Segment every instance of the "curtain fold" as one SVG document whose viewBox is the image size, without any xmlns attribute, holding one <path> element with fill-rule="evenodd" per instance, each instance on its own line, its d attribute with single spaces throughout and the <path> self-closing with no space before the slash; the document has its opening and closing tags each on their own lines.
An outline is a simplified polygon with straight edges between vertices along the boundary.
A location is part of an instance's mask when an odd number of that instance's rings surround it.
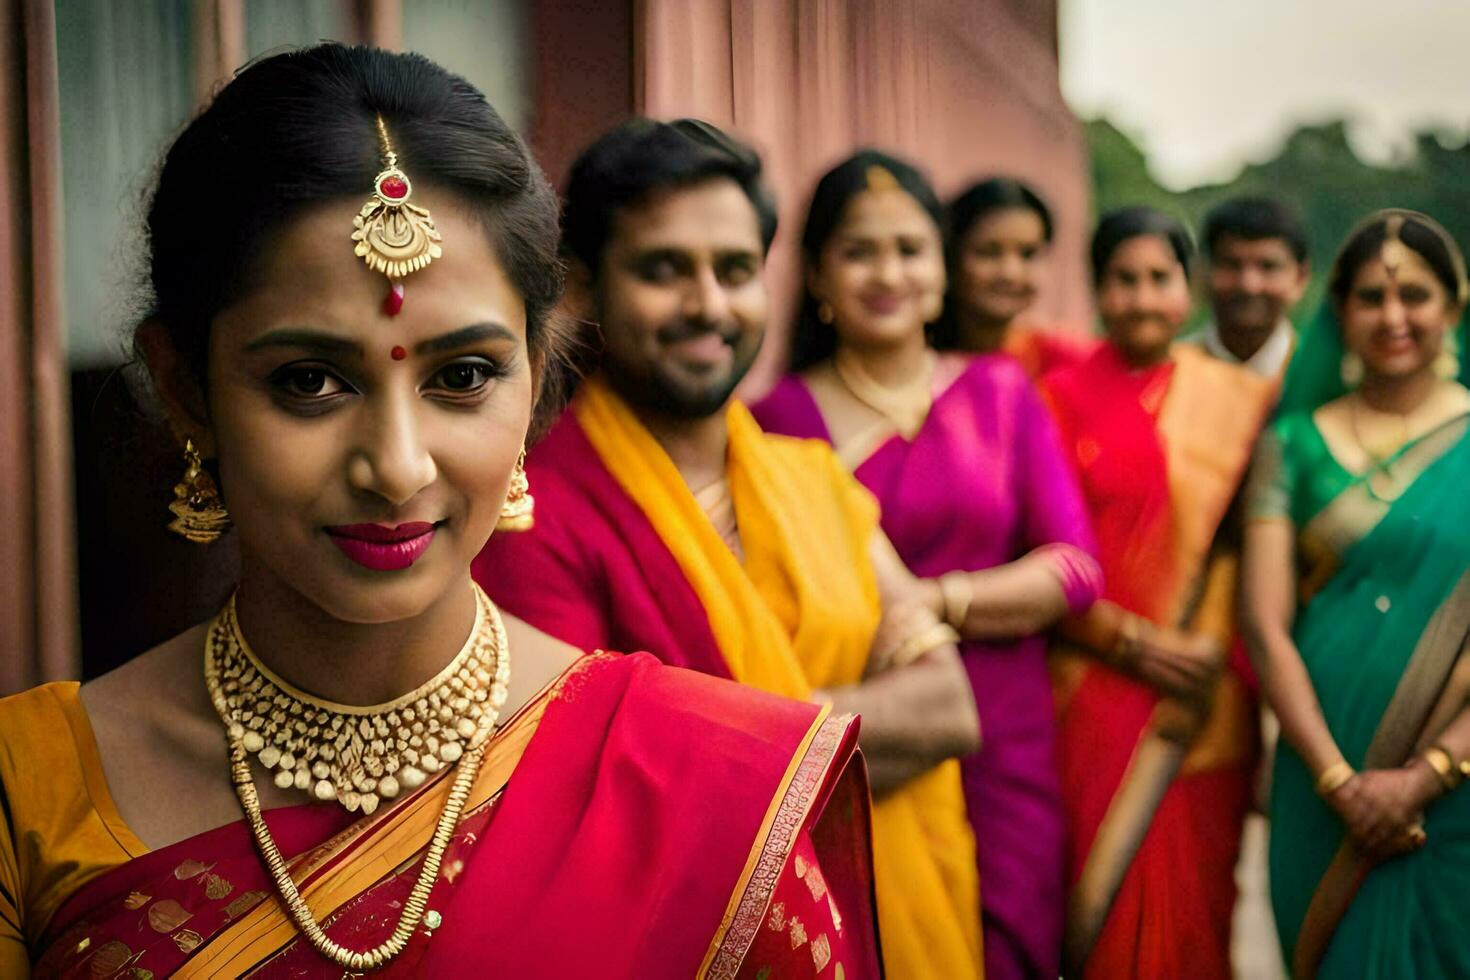
<svg viewBox="0 0 1470 980">
<path fill-rule="evenodd" d="M 773 297 L 770 336 L 748 387 L 759 391 L 782 367 L 800 279 L 799 232 L 813 185 L 823 171 L 859 146 L 875 146 L 907 156 L 926 168 L 942 196 L 953 195 L 974 179 L 997 174 L 1016 176 L 1037 187 L 1057 215 L 1052 280 L 1038 302 L 1037 313 L 1081 332 L 1089 328 L 1091 309 L 1083 260 L 1090 219 L 1089 173 L 1083 130 L 1061 97 L 1057 56 L 1055 3 L 978 3 L 971 0 L 633 0 L 633 110 L 654 117 L 698 116 L 730 128 L 760 149 L 777 194 L 782 226 L 768 264 Z"/>
<path fill-rule="evenodd" d="M 46 681 L 78 676 L 80 663 L 76 640 L 76 597 L 68 381 L 62 304 L 59 103 L 54 10 L 51 0 L 4 0 L 0 5 L 0 98 L 3 102 L 5 193 L 0 198 L 0 696 Z"/>
</svg>

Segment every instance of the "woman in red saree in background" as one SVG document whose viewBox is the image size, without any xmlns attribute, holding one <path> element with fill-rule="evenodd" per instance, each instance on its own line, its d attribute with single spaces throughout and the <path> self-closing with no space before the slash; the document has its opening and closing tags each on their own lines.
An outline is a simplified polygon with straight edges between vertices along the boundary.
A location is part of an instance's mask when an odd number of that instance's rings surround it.
<svg viewBox="0 0 1470 980">
<path fill-rule="evenodd" d="M 854 720 L 633 656 L 587 655 L 500 613 L 470 579 L 470 563 L 496 526 L 522 526 L 532 513 L 517 462 L 562 343 L 550 312 L 561 290 L 556 199 L 521 142 L 473 87 L 420 57 L 328 44 L 259 61 L 240 73 L 169 149 L 148 218 L 155 311 L 136 336 L 189 466 L 175 492 L 173 529 L 204 544 L 233 524 L 242 558 L 238 589 L 220 614 L 88 685 L 50 684 L 0 701 L 0 974 L 68 977 L 450 975 L 473 963 L 505 976 L 874 976 L 879 968 L 871 904 L 865 778 L 853 761 Z"/>
<path fill-rule="evenodd" d="M 1044 385 L 1081 483 L 1097 536 L 1105 596 L 1083 619 L 1066 624 L 1053 660 L 1062 783 L 1067 808 L 1072 854 L 1066 958 L 1070 973 L 1096 977 L 1230 977 L 1229 942 L 1236 858 L 1257 756 L 1255 708 L 1237 668 L 1224 654 L 1231 646 L 1237 561 L 1227 514 L 1272 399 L 1271 383 L 1172 340 L 1189 313 L 1191 241 L 1179 222 L 1150 208 L 1131 208 L 1102 218 L 1091 249 L 1098 303 L 1108 340 L 1084 362 L 1050 375 Z"/>
<path fill-rule="evenodd" d="M 1005 355 L 937 354 L 926 341 L 925 323 L 934 319 L 943 276 L 938 203 L 925 178 L 912 166 L 884 154 L 865 150 L 834 168 L 818 183 L 803 236 L 809 286 L 796 332 L 795 370 L 752 410 L 767 431 L 830 441 L 853 472 L 880 500 L 884 530 L 914 575 L 939 581 L 929 592 L 934 610 L 967 638 L 960 649 L 980 714 L 984 747 L 961 761 L 968 815 L 975 834 L 983 906 L 985 973 L 991 980 L 1058 975 L 1063 911 L 1063 817 L 1055 769 L 1053 719 L 1042 632 L 1067 613 L 1083 613 L 1101 588 L 1085 508 L 1048 413 L 1023 372 Z"/>
<path fill-rule="evenodd" d="M 1047 271 L 1053 235 L 1053 220 L 1048 206 L 1032 188 L 1013 178 L 995 177 L 973 184 L 949 204 L 947 253 L 949 289 L 944 316 L 931 327 L 935 347 L 983 354 L 1001 351 L 1016 359 L 1034 382 L 1052 371 L 1079 362 L 1097 343 L 1083 331 L 1072 331 L 1059 325 L 1037 323 L 1030 314 Z"/>
</svg>

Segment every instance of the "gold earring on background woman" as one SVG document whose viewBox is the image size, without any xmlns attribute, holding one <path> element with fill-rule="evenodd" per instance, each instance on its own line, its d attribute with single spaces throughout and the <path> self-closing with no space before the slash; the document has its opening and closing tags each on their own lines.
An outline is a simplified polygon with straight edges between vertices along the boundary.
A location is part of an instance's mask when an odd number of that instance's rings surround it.
<svg viewBox="0 0 1470 980">
<path fill-rule="evenodd" d="M 191 439 L 186 439 L 184 450 L 187 470 L 173 489 L 174 499 L 168 507 L 175 516 L 168 526 L 170 530 L 194 543 L 205 544 L 215 541 L 231 527 L 231 520 L 213 480 L 202 465 L 203 461 Z"/>
</svg>

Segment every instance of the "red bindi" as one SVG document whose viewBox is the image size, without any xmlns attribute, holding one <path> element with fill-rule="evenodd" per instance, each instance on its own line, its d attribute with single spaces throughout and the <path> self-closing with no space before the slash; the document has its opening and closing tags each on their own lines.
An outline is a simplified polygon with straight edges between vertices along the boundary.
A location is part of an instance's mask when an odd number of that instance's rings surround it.
<svg viewBox="0 0 1470 980">
<path fill-rule="evenodd" d="M 391 356 L 393 360 L 398 361 L 404 360 L 407 356 L 407 352 L 405 348 L 401 346 L 394 346 L 391 350 Z"/>
</svg>

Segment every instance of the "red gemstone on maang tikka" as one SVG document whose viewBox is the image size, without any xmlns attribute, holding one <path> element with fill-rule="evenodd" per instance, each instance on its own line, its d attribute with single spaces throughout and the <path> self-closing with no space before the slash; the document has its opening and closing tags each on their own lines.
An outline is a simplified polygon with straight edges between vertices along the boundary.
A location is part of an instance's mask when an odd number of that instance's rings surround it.
<svg viewBox="0 0 1470 980">
<path fill-rule="evenodd" d="M 394 282 L 390 283 L 390 290 L 383 303 L 383 312 L 390 317 L 394 317 L 400 313 L 404 304 L 405 294 L 403 282 Z"/>
<path fill-rule="evenodd" d="M 393 360 L 398 361 L 404 360 L 407 356 L 407 352 L 405 348 L 401 346 L 394 346 L 391 350 L 391 356 Z"/>
<path fill-rule="evenodd" d="M 409 189 L 406 180 L 397 176 L 390 176 L 380 181 L 379 190 L 384 197 L 394 200 L 400 200 L 406 197 Z"/>
</svg>

